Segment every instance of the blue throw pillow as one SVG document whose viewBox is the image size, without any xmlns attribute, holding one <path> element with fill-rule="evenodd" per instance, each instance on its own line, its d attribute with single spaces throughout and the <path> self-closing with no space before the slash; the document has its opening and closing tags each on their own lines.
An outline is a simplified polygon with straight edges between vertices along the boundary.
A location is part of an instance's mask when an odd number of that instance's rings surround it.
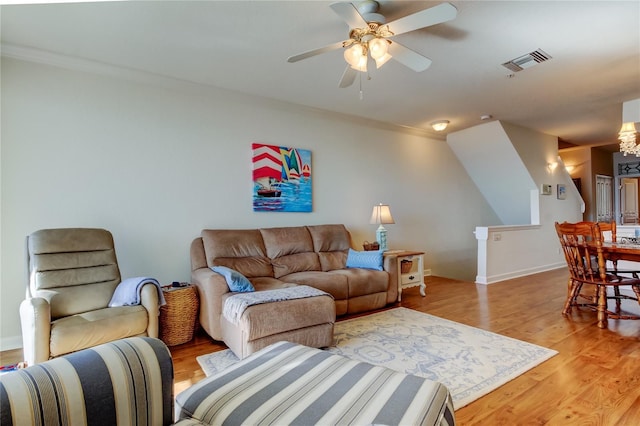
<svg viewBox="0 0 640 426">
<path fill-rule="evenodd" d="M 215 266 L 210 268 L 215 272 L 218 273 L 224 277 L 229 287 L 232 292 L 251 292 L 255 291 L 254 287 L 248 279 L 243 275 L 237 271 L 227 267 L 221 266 Z"/>
<path fill-rule="evenodd" d="M 351 249 L 349 249 L 346 265 L 347 268 L 361 268 L 377 270 L 383 271 L 383 252 L 378 250 L 379 251 L 358 251 Z"/>
</svg>

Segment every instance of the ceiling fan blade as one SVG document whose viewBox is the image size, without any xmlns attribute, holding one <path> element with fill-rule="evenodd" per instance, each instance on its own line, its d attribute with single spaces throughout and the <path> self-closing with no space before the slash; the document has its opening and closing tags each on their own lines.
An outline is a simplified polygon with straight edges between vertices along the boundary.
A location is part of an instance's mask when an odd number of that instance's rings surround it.
<svg viewBox="0 0 640 426">
<path fill-rule="evenodd" d="M 291 63 L 292 63 L 327 52 L 338 49 L 343 47 L 343 41 L 312 50 L 295 55 L 291 56 L 286 60 Z"/>
<path fill-rule="evenodd" d="M 351 67 L 348 64 L 344 72 L 340 81 L 339 86 L 341 88 L 345 88 L 351 86 L 355 80 L 357 73 L 359 72 Z"/>
<path fill-rule="evenodd" d="M 357 28 L 367 28 L 368 26 L 367 22 L 360 14 L 357 9 L 352 3 L 348 2 L 337 2 L 330 5 L 331 9 L 345 21 L 348 25 L 350 29 Z"/>
<path fill-rule="evenodd" d="M 422 28 L 434 25 L 454 19 L 457 15 L 457 10 L 451 3 L 442 3 L 442 4 L 426 9 L 388 23 L 389 29 L 396 35 L 402 34 Z"/>
<path fill-rule="evenodd" d="M 428 58 L 398 43 L 394 41 L 389 45 L 388 52 L 395 60 L 417 72 L 425 71 L 431 64 L 433 62 Z"/>
</svg>

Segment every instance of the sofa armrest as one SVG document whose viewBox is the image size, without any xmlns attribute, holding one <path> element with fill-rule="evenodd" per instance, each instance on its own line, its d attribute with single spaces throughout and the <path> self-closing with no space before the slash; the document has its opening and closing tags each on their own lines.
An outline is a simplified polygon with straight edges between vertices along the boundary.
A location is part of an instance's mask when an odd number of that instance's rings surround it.
<svg viewBox="0 0 640 426">
<path fill-rule="evenodd" d="M 158 293 L 159 289 L 155 284 L 149 283 L 142 286 L 140 296 L 141 305 L 147 310 L 148 318 L 147 335 L 153 338 L 157 338 L 159 334 L 159 297 Z"/>
<path fill-rule="evenodd" d="M 66 355 L 20 370 L 0 375 L 0 400 L 2 408 L 0 415 L 0 425 L 96 424 L 139 424 L 170 425 L 173 419 L 173 367 L 170 353 L 163 341 L 146 337 L 134 337 L 108 343 Z"/>
<path fill-rule="evenodd" d="M 220 323 L 220 319 L 222 312 L 222 300 L 224 295 L 230 292 L 229 288 L 224 277 L 208 268 L 200 268 L 192 271 L 192 282 L 198 289 L 200 304 L 199 320 L 201 325 L 204 329 L 213 339 L 222 340 L 222 331 Z"/>
<path fill-rule="evenodd" d="M 19 310 L 20 314 L 23 345 L 23 356 L 28 366 L 49 360 L 50 354 L 51 314 L 50 304 L 46 299 L 39 297 L 25 299 L 21 302 Z"/>
<path fill-rule="evenodd" d="M 397 255 L 393 254 L 384 255 L 383 260 L 383 270 L 389 273 L 389 288 L 387 292 L 387 303 L 393 303 L 397 301 L 398 297 L 398 287 L 399 273 L 397 263 Z"/>
</svg>

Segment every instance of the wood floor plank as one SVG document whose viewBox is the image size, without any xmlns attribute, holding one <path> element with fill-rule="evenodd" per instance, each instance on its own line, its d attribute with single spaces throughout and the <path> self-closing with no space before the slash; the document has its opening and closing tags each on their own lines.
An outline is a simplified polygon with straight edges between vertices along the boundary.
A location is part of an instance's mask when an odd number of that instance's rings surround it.
<svg viewBox="0 0 640 426">
<path fill-rule="evenodd" d="M 634 405 L 640 392 L 637 363 L 634 359 L 628 358 L 617 364 L 613 369 L 602 367 L 606 371 L 588 386 L 584 386 L 582 392 L 567 399 L 564 405 L 550 420 L 557 423 L 571 419 L 578 421 L 588 420 L 592 424 L 621 425 L 630 424 L 637 425 L 639 417 L 632 423 L 621 422 L 628 413 L 635 409 Z"/>
</svg>

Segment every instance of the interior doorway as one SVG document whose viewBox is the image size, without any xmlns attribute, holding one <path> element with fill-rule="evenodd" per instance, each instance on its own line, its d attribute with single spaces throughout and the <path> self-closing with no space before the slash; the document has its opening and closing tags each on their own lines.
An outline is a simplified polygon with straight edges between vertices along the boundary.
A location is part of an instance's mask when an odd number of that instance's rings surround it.
<svg viewBox="0 0 640 426">
<path fill-rule="evenodd" d="M 621 219 L 622 224 L 638 224 L 638 178 L 622 178 L 620 187 Z"/>
<path fill-rule="evenodd" d="M 613 205 L 613 178 L 610 176 L 600 175 L 596 175 L 596 221 L 601 222 L 610 222 L 614 220 Z"/>
</svg>

